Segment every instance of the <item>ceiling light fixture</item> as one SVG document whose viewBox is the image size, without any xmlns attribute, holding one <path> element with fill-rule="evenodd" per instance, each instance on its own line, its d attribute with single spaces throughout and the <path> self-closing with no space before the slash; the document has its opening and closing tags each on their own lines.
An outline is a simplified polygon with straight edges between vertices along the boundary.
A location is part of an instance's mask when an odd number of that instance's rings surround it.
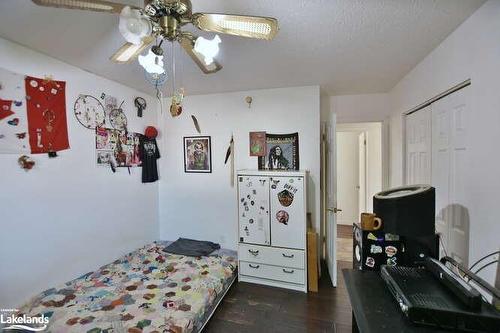
<svg viewBox="0 0 500 333">
<path fill-rule="evenodd" d="M 163 50 L 160 45 L 156 46 L 153 46 L 145 56 L 139 54 L 138 60 L 140 64 L 144 69 L 147 72 L 151 74 L 161 74 L 165 73 L 163 58 Z"/>
<path fill-rule="evenodd" d="M 134 44 L 140 44 L 142 39 L 147 36 L 151 35 L 152 31 L 152 27 L 150 21 L 144 17 L 139 10 L 131 9 L 128 5 L 122 9 L 120 15 L 119 26 L 119 30 L 122 35 L 125 39 L 127 41 Z"/>
<path fill-rule="evenodd" d="M 206 66 L 211 65 L 214 61 L 214 57 L 218 54 L 219 50 L 219 45 L 221 42 L 220 36 L 216 35 L 212 40 L 208 40 L 202 37 L 197 37 L 194 47 L 194 51 L 202 55 L 203 55 Z"/>
</svg>

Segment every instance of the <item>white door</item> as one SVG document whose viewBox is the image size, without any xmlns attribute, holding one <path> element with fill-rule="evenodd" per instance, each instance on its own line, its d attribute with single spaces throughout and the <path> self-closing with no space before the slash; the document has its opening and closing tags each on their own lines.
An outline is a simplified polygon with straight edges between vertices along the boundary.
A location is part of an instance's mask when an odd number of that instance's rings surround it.
<svg viewBox="0 0 500 333">
<path fill-rule="evenodd" d="M 269 205 L 269 178 L 257 176 L 238 176 L 239 224 L 239 238 L 240 242 L 262 245 L 270 245 Z"/>
<path fill-rule="evenodd" d="M 305 249 L 305 223 L 304 182 L 303 177 L 280 177 L 270 177 L 270 199 L 271 239 L 271 246 L 300 249 Z"/>
<path fill-rule="evenodd" d="M 337 255 L 336 250 L 337 228 L 335 212 L 337 207 L 336 180 L 336 115 L 333 113 L 331 122 L 327 125 L 326 136 L 327 149 L 326 150 L 326 158 L 327 164 L 325 172 L 326 182 L 326 219 L 326 258 L 328 270 L 332 281 L 333 286 L 337 286 Z"/>
<path fill-rule="evenodd" d="M 429 106 L 425 108 L 406 116 L 406 185 L 421 184 L 430 184 L 431 180 L 431 162 L 432 148 L 431 144 L 432 140 L 431 131 L 431 107 Z"/>
<path fill-rule="evenodd" d="M 466 136 L 467 98 L 468 88 L 464 88 L 434 103 L 432 112 L 433 144 L 432 183 L 436 190 L 436 231 L 440 233 L 443 245 L 440 250 L 440 256 L 447 255 L 468 267 L 469 242 L 469 215 L 466 203 L 466 191 L 464 183 L 465 175 L 464 166 L 466 165 L 467 153 Z"/>
<path fill-rule="evenodd" d="M 358 156 L 359 154 L 358 163 L 358 195 L 358 218 L 362 212 L 366 212 L 366 208 L 367 204 L 366 199 L 366 132 L 361 132 L 358 137 Z M 357 222 L 358 220 L 353 221 Z"/>
<path fill-rule="evenodd" d="M 337 163 L 337 174 L 336 178 L 337 184 L 337 199 L 338 205 L 342 207 L 342 211 L 338 213 L 336 217 L 337 225 L 346 225 L 350 226 L 357 221 L 359 214 L 358 196 L 359 192 L 359 183 L 358 160 L 359 156 L 358 149 L 358 137 L 359 133 L 354 131 L 339 131 L 336 133 Z"/>
</svg>

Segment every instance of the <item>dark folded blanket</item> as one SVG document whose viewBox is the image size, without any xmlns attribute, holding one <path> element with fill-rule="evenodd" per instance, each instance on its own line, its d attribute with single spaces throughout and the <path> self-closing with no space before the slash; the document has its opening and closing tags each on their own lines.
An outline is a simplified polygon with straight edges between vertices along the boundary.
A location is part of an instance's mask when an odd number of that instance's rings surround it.
<svg viewBox="0 0 500 333">
<path fill-rule="evenodd" d="M 207 256 L 214 251 L 220 249 L 220 245 L 219 244 L 207 241 L 202 241 L 180 238 L 163 249 L 169 253 L 196 257 L 201 256 Z"/>
</svg>

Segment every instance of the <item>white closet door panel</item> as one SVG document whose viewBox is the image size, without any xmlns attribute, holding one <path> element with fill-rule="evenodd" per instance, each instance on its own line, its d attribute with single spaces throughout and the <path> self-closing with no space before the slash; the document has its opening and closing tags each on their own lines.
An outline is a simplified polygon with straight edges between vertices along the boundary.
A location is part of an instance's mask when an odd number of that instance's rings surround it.
<svg viewBox="0 0 500 333">
<path fill-rule="evenodd" d="M 271 236 L 272 246 L 293 248 L 300 249 L 305 249 L 305 217 L 304 192 L 304 181 L 303 177 L 270 177 L 270 195 L 271 213 L 270 217 L 271 221 Z"/>
<path fill-rule="evenodd" d="M 461 90 L 450 96 L 450 105 L 449 109 L 451 114 L 451 132 L 452 136 L 451 151 L 452 156 L 450 170 L 450 200 L 452 212 L 449 223 L 449 244 L 450 256 L 468 268 L 469 238 L 470 220 L 467 206 L 465 181 L 466 177 L 467 153 L 466 141 L 467 107 L 466 94 L 468 90 Z"/>
<path fill-rule="evenodd" d="M 432 165 L 432 184 L 436 189 L 436 231 L 440 234 L 442 245 L 440 248 L 440 257 L 444 256 L 449 254 L 445 250 L 449 248 L 449 230 L 448 223 L 451 213 L 448 208 L 449 198 L 449 187 L 450 189 L 449 178 L 450 152 L 449 146 L 451 138 L 450 123 L 450 115 L 447 111 L 446 101 L 442 100 L 433 104 L 432 112 L 433 116 L 432 124 L 433 132 L 432 138 L 433 138 L 432 148 L 433 152 Z"/>
<path fill-rule="evenodd" d="M 430 106 L 406 116 L 406 184 L 429 184 L 431 180 L 431 157 L 432 153 L 431 142 L 431 108 Z"/>
<path fill-rule="evenodd" d="M 467 104 L 466 95 L 469 88 L 465 88 L 434 103 L 432 113 L 433 142 L 432 171 L 432 184 L 436 189 L 436 230 L 440 233 L 443 245 L 440 250 L 440 256 L 448 255 L 466 266 L 468 265 L 469 241 L 469 216 L 467 205 L 465 180 L 466 176 L 465 168 L 467 164 L 466 129 L 467 121 Z"/>
<path fill-rule="evenodd" d="M 264 245 L 270 245 L 269 205 L 269 178 L 258 176 L 239 176 L 238 181 L 239 222 L 239 234 L 240 242 Z"/>
</svg>

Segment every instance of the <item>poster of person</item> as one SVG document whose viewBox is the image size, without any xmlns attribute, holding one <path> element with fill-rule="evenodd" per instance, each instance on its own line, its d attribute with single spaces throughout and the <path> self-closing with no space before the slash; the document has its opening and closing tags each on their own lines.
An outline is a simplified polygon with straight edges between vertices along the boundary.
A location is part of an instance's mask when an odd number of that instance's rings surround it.
<svg viewBox="0 0 500 333">
<path fill-rule="evenodd" d="M 211 156 L 211 141 L 210 136 L 198 136 L 196 137 L 184 137 L 184 168 L 186 173 L 212 173 Z"/>
<path fill-rule="evenodd" d="M 258 158 L 258 170 L 299 170 L 299 138 L 298 133 L 292 133 L 290 134 L 266 134 L 266 155 Z"/>
<path fill-rule="evenodd" d="M 98 166 L 103 164 L 99 162 L 99 158 L 107 155 L 104 153 L 112 152 L 114 161 L 117 167 L 136 167 L 141 166 L 141 163 L 139 149 L 139 145 L 141 134 L 137 133 L 122 131 L 108 128 L 98 127 L 96 129 L 96 140 L 97 162 Z M 103 154 L 99 154 L 102 150 Z"/>
</svg>

